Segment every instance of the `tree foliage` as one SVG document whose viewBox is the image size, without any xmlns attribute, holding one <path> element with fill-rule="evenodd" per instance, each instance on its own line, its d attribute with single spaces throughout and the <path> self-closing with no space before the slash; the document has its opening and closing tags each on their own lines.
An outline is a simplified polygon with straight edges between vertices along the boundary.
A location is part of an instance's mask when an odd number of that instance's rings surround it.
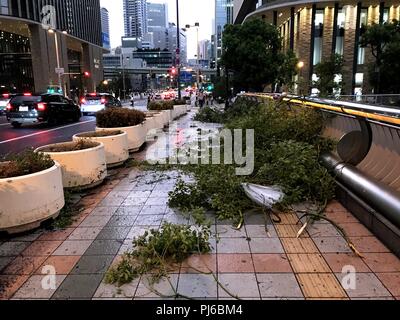
<svg viewBox="0 0 400 320">
<path fill-rule="evenodd" d="M 117 97 L 121 97 L 123 96 L 123 92 L 122 92 L 124 85 L 123 81 L 123 77 L 120 73 L 120 75 L 116 76 L 110 81 L 109 80 L 107 85 L 105 85 L 102 81 L 96 88 L 98 92 L 107 93 L 112 93 L 116 94 Z M 125 78 L 125 85 L 127 93 L 132 90 L 132 87 L 131 83 L 130 78 L 126 73 Z"/>
<path fill-rule="evenodd" d="M 367 26 L 360 42 L 360 46 L 369 48 L 375 60 L 369 67 L 370 78 L 370 83 L 374 88 L 374 93 L 378 94 L 383 93 L 398 93 L 400 89 L 400 64 L 398 60 L 400 52 L 400 23 L 396 20 L 391 21 L 393 22 L 381 24 L 374 24 Z"/>
<path fill-rule="evenodd" d="M 337 82 L 335 80 L 337 74 L 342 74 L 342 70 L 344 61 L 342 55 L 335 54 L 330 56 L 328 60 L 323 61 L 315 66 L 315 72 L 318 78 L 319 79 L 312 84 L 320 91 L 320 97 L 325 97 L 330 96 L 337 92 L 342 88 L 343 84 L 341 80 Z"/>
<path fill-rule="evenodd" d="M 281 38 L 276 27 L 270 24 L 266 24 L 260 20 L 250 20 L 241 25 L 230 25 L 226 26 L 223 34 L 223 52 L 221 60 L 221 65 L 226 69 L 234 73 L 233 84 L 237 90 L 247 90 L 262 91 L 265 86 L 281 82 L 286 82 L 295 71 L 292 61 L 293 54 L 289 54 L 289 59 L 286 59 L 286 54 L 281 52 Z"/>
</svg>

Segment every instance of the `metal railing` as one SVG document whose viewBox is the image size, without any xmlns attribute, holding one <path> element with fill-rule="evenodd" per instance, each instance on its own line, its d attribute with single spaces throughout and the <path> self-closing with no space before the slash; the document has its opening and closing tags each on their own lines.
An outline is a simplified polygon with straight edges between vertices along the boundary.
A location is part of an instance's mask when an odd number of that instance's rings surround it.
<svg viewBox="0 0 400 320">
<path fill-rule="evenodd" d="M 369 120 L 377 121 L 399 126 L 400 126 L 400 107 L 391 106 L 382 106 L 344 101 L 339 100 L 297 96 L 293 95 L 283 95 L 264 93 L 247 93 L 243 95 L 250 98 L 259 99 L 276 100 L 294 104 L 306 107 L 318 108 L 324 110 L 338 113 L 350 116 L 359 117 Z"/>
<path fill-rule="evenodd" d="M 351 102 L 367 104 L 371 105 L 388 106 L 400 107 L 400 94 L 383 94 L 379 95 L 341 95 L 333 97 L 332 98 L 339 101 L 347 101 Z"/>
</svg>

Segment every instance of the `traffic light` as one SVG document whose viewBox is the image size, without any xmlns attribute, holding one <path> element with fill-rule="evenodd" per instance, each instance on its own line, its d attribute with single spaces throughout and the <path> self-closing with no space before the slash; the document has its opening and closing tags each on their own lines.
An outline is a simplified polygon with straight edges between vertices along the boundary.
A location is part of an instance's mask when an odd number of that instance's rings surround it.
<svg viewBox="0 0 400 320">
<path fill-rule="evenodd" d="M 83 73 L 83 74 L 85 78 L 89 78 L 90 76 L 90 72 L 86 71 Z"/>
<path fill-rule="evenodd" d="M 170 75 L 174 77 L 175 76 L 177 75 L 177 69 L 174 67 L 173 66 L 170 70 Z"/>
</svg>

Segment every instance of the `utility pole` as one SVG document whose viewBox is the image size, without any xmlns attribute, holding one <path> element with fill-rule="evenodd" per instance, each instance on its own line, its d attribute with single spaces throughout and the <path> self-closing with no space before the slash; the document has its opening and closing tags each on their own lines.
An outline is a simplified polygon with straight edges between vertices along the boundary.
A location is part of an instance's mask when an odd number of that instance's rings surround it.
<svg viewBox="0 0 400 320">
<path fill-rule="evenodd" d="M 122 100 L 125 101 L 126 97 L 126 92 L 125 75 L 125 63 L 124 56 L 122 53 L 122 70 L 123 86 L 123 95 Z"/>
<path fill-rule="evenodd" d="M 178 99 L 181 100 L 182 96 L 181 97 L 180 74 L 181 70 L 180 63 L 180 31 L 179 12 L 179 0 L 176 0 L 177 14 L 177 46 L 176 55 L 177 73 L 177 77 L 178 95 Z"/>
</svg>

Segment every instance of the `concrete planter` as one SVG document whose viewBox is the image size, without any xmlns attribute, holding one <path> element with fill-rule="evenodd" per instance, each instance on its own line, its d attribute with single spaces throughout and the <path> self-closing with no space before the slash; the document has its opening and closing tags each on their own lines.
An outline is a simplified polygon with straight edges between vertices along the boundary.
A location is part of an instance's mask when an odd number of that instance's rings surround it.
<svg viewBox="0 0 400 320">
<path fill-rule="evenodd" d="M 11 234 L 23 232 L 39 227 L 41 222 L 58 216 L 60 211 L 65 205 L 61 168 L 59 164 L 55 163 L 53 167 L 43 171 L 32 174 L 14 178 L 0 179 L 0 231 L 5 231 Z"/>
<path fill-rule="evenodd" d="M 59 152 L 45 152 L 46 148 L 66 145 L 75 143 L 73 141 L 68 143 L 62 143 L 41 147 L 35 150 L 35 152 L 42 152 L 49 155 L 54 160 L 60 163 L 62 169 L 63 183 L 64 188 L 76 188 L 87 189 L 101 184 L 107 175 L 107 171 L 105 151 L 104 144 L 95 142 L 96 146 L 92 148 L 77 151 Z"/>
<path fill-rule="evenodd" d="M 146 115 L 146 119 L 145 124 L 147 132 L 152 131 L 156 129 L 156 122 L 154 116 L 152 116 L 148 115 L 147 117 Z"/>
<path fill-rule="evenodd" d="M 180 118 L 181 117 L 185 114 L 186 114 L 187 110 L 185 109 L 187 109 L 186 105 L 177 105 L 175 106 L 174 107 L 173 114 L 173 118 L 176 119 Z"/>
<path fill-rule="evenodd" d="M 161 112 L 149 112 L 149 114 L 152 114 L 154 119 L 155 124 L 153 125 L 155 126 L 154 129 L 159 130 L 163 129 L 164 127 L 163 113 Z"/>
<path fill-rule="evenodd" d="M 172 111 L 172 119 L 174 120 L 180 117 L 179 110 L 178 106 L 174 106 L 173 110 Z"/>
<path fill-rule="evenodd" d="M 119 130 L 127 133 L 128 142 L 128 146 L 129 152 L 135 152 L 139 150 L 141 146 L 145 143 L 146 139 L 147 131 L 147 127 L 145 123 L 145 122 L 136 126 L 125 127 L 113 128 L 96 128 L 96 131 L 107 130 Z"/>
<path fill-rule="evenodd" d="M 78 134 L 73 136 L 73 141 L 88 140 L 98 142 L 103 144 L 105 149 L 105 154 L 106 158 L 107 168 L 113 168 L 121 165 L 128 160 L 129 156 L 128 141 L 128 137 L 126 132 L 121 132 L 120 134 L 101 137 L 86 137 L 84 136 L 91 133 L 89 131 L 88 133 Z"/>
<path fill-rule="evenodd" d="M 162 113 L 163 113 L 164 125 L 165 126 L 169 126 L 169 124 L 172 120 L 173 122 L 173 110 L 163 110 Z"/>
</svg>

